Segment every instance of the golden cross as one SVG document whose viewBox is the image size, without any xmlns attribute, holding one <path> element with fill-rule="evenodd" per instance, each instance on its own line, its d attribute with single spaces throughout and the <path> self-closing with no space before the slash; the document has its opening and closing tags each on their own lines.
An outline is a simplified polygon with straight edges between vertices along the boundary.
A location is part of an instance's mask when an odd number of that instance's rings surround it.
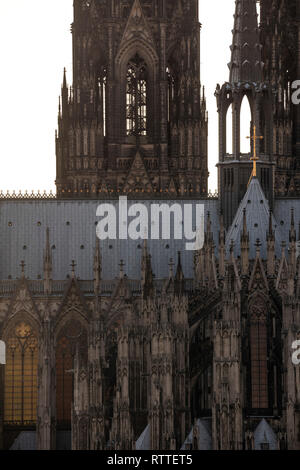
<svg viewBox="0 0 300 470">
<path fill-rule="evenodd" d="M 252 178 L 257 176 L 257 168 L 256 163 L 259 159 L 257 156 L 256 146 L 256 142 L 257 140 L 261 140 L 265 137 L 261 136 L 257 136 L 256 133 L 256 126 L 254 126 L 253 131 L 253 136 L 251 137 L 247 137 L 247 138 L 252 140 L 253 142 L 253 156 L 251 159 L 252 162 L 253 160 L 253 168 L 250 180 L 250 182 Z"/>
</svg>

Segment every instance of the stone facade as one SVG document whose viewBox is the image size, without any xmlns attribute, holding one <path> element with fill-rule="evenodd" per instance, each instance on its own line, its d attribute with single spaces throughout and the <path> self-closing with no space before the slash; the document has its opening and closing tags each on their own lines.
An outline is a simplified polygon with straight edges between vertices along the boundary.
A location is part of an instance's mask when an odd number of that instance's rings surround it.
<svg viewBox="0 0 300 470">
<path fill-rule="evenodd" d="M 136 1 L 120 0 L 113 2 L 76 0 L 74 4 L 73 43 L 73 86 L 68 87 L 64 76 L 59 117 L 59 128 L 57 138 L 57 192 L 59 197 L 94 197 L 119 193 L 151 198 L 167 193 L 175 197 L 207 195 L 207 122 L 205 97 L 200 85 L 200 29 L 197 0 L 190 1 Z M 133 92 L 137 85 L 138 93 Z"/>
<path fill-rule="evenodd" d="M 220 199 L 207 198 L 207 116 L 199 79 L 200 73 L 198 4 L 197 0 L 74 0 L 74 85 L 69 89 L 64 75 L 57 139 L 57 197 L 46 201 L 16 197 L 1 199 L 0 294 L 0 337 L 7 344 L 7 363 L 0 373 L 0 447 L 18 449 L 151 449 L 155 450 L 198 449 L 230 450 L 253 449 L 300 449 L 300 369 L 292 361 L 292 343 L 300 337 L 300 268 L 298 224 L 300 220 L 299 198 L 276 199 L 273 186 L 281 170 L 271 143 L 277 130 L 270 119 L 277 108 L 276 76 L 270 78 L 270 64 L 265 60 L 271 42 L 265 41 L 265 50 L 261 52 L 255 0 L 237 0 L 229 83 L 216 89 L 220 121 Z M 183 204 L 197 200 L 206 206 L 204 246 L 193 254 L 161 240 L 158 248 L 150 242 L 99 243 L 93 231 L 97 203 L 117 198 L 119 194 L 142 200 L 168 199 Z M 253 124 L 265 136 L 264 151 L 259 147 L 258 175 L 249 180 L 252 166 L 249 155 L 239 153 L 239 110 L 244 95 L 248 97 L 253 113 Z M 234 155 L 227 155 L 224 123 L 229 105 L 234 105 Z M 262 0 L 262 34 L 275 11 Z M 284 0 L 279 7 L 288 12 Z"/>
<path fill-rule="evenodd" d="M 299 44 L 300 24 L 300 6 L 298 0 L 287 0 L 283 1 L 263 0 L 261 4 L 261 38 L 263 46 L 264 78 L 276 87 L 276 97 L 274 101 L 273 134 L 273 152 L 276 163 L 276 195 L 281 196 L 299 197 L 300 191 L 300 175 L 299 171 L 300 151 L 300 114 L 299 107 L 291 104 L 292 83 L 300 79 L 300 48 Z"/>
</svg>

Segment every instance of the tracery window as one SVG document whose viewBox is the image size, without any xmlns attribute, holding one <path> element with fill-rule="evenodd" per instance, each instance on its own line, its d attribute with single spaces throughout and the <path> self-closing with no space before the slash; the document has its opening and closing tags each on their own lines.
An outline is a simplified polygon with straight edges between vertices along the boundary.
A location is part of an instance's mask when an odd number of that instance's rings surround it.
<svg viewBox="0 0 300 470">
<path fill-rule="evenodd" d="M 7 351 L 5 373 L 4 420 L 6 424 L 26 425 L 31 425 L 36 423 L 37 409 L 37 379 L 38 357 L 38 340 L 36 334 L 31 326 L 25 322 L 20 322 L 14 329 L 6 342 L 7 346 Z"/>
<path fill-rule="evenodd" d="M 103 128 L 103 135 L 106 136 L 106 106 L 107 96 L 106 92 L 107 88 L 107 72 L 106 67 L 102 67 L 101 70 L 100 75 L 98 79 L 99 101 L 99 105 L 101 112 L 101 121 Z"/>
<path fill-rule="evenodd" d="M 143 59 L 137 54 L 132 58 L 128 64 L 127 69 L 126 98 L 126 131 L 128 136 L 132 136 L 136 135 L 145 136 L 147 133 L 147 66 Z"/>
<path fill-rule="evenodd" d="M 87 333 L 80 322 L 77 320 L 69 320 L 64 326 L 60 332 L 57 339 L 56 354 L 56 405 L 57 421 L 58 425 L 69 428 L 71 424 L 71 410 L 73 395 L 74 360 L 77 353 L 85 360 L 87 355 Z"/>
<path fill-rule="evenodd" d="M 265 306 L 262 302 L 258 301 L 251 309 L 250 332 L 251 364 L 251 377 L 252 399 L 252 409 L 267 409 L 269 406 L 268 391 L 268 364 L 267 360 L 268 352 L 267 321 Z"/>
</svg>

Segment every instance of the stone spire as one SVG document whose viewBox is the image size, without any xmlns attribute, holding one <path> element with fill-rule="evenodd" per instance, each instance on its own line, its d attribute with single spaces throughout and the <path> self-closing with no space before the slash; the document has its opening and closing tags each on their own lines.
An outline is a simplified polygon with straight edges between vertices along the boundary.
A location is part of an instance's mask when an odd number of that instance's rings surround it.
<svg viewBox="0 0 300 470">
<path fill-rule="evenodd" d="M 247 225 L 246 208 L 244 208 L 243 211 L 243 228 L 241 234 L 240 247 L 241 245 L 241 257 L 242 275 L 246 275 L 248 274 L 249 266 L 249 234 L 247 229 Z"/>
<path fill-rule="evenodd" d="M 219 274 L 223 279 L 225 275 L 225 265 L 226 251 L 225 247 L 226 241 L 226 235 L 225 231 L 223 214 L 221 212 L 220 217 L 220 221 L 219 242 Z"/>
<path fill-rule="evenodd" d="M 261 57 L 261 51 L 262 47 L 260 43 L 259 36 L 258 22 L 257 17 L 256 0 L 236 0 L 236 6 L 233 36 L 233 42 L 231 48 L 231 61 L 228 65 L 230 70 L 230 83 L 234 83 L 246 81 L 249 82 L 262 82 L 262 75 L 263 63 Z"/>
<path fill-rule="evenodd" d="M 147 240 L 145 237 L 144 242 L 142 255 L 141 266 L 141 271 L 142 279 L 141 283 L 142 285 L 143 297 L 145 298 L 149 296 L 153 295 L 153 275 L 151 261 L 151 256 L 148 252 Z"/>
<path fill-rule="evenodd" d="M 102 269 L 101 254 L 99 241 L 97 238 L 94 256 L 93 270 L 94 272 L 94 290 L 95 294 L 98 294 L 100 289 L 101 277 Z"/>
<path fill-rule="evenodd" d="M 269 218 L 269 228 L 267 234 L 267 270 L 268 276 L 274 276 L 275 272 L 275 232 L 273 226 L 273 215 L 271 210 L 270 209 Z"/>
<path fill-rule="evenodd" d="M 178 252 L 178 261 L 176 273 L 175 278 L 175 289 L 177 294 L 182 294 L 184 291 L 184 275 L 181 260 L 181 252 Z"/>
<path fill-rule="evenodd" d="M 50 243 L 50 235 L 49 228 L 47 228 L 46 233 L 46 245 L 44 255 L 44 289 L 46 293 L 51 293 L 51 286 L 52 266 L 52 257 Z"/>
</svg>

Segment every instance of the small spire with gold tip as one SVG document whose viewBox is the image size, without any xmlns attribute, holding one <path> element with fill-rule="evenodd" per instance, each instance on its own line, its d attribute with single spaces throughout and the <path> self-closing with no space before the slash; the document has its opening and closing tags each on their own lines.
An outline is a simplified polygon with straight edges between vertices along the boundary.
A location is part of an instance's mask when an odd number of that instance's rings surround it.
<svg viewBox="0 0 300 470">
<path fill-rule="evenodd" d="M 253 161 L 253 169 L 250 178 L 249 183 L 249 185 L 252 179 L 257 177 L 257 165 L 256 165 L 259 158 L 257 155 L 257 151 L 256 148 L 257 144 L 257 140 L 261 140 L 265 137 L 261 136 L 257 136 L 256 133 L 256 126 L 254 126 L 253 131 L 253 136 L 247 137 L 247 138 L 252 140 L 253 142 L 253 157 L 251 157 L 251 161 Z"/>
</svg>

